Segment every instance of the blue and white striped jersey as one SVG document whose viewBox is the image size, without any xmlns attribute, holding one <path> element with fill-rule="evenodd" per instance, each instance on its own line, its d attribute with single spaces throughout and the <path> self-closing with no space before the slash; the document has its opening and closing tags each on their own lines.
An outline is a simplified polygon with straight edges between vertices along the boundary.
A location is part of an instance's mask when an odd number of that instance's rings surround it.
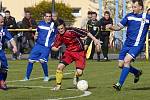
<svg viewBox="0 0 150 100">
<path fill-rule="evenodd" d="M 124 27 L 125 26 L 127 26 L 127 31 L 125 44 L 130 46 L 134 46 L 143 45 L 145 43 L 146 35 L 148 31 L 150 23 L 150 15 L 149 15 L 145 13 L 138 14 L 130 13 L 126 15 L 119 24 L 120 25 Z"/>
<path fill-rule="evenodd" d="M 2 48 L 3 43 L 4 45 L 4 41 L 7 39 L 8 40 L 14 39 L 13 38 L 6 28 L 2 27 L 1 29 L 0 27 L 0 51 Z"/>
<path fill-rule="evenodd" d="M 54 23 L 55 22 L 51 22 L 47 23 L 44 21 L 40 21 L 38 24 L 37 30 L 38 34 L 38 36 L 36 42 L 37 43 L 46 47 L 51 47 L 52 44 L 55 38 L 56 34 L 56 29 Z"/>
</svg>

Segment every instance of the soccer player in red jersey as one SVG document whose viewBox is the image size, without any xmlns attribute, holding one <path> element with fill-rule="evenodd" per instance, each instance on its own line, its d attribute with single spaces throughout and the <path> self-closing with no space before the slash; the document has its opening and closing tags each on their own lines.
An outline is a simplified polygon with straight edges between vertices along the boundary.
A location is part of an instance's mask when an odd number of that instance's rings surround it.
<svg viewBox="0 0 150 100">
<path fill-rule="evenodd" d="M 61 89 L 61 85 L 63 76 L 63 71 L 65 67 L 66 66 L 70 64 L 74 61 L 75 61 L 76 70 L 75 75 L 74 81 L 74 85 L 76 85 L 79 79 L 79 78 L 82 74 L 85 67 L 86 56 L 85 52 L 86 53 L 84 49 L 84 45 L 81 39 L 81 37 L 89 36 L 94 42 L 96 46 L 100 46 L 100 41 L 96 39 L 93 35 L 85 30 L 77 28 L 66 28 L 64 21 L 60 20 L 58 22 L 57 30 L 58 28 L 58 33 L 55 40 L 54 44 L 51 50 L 58 51 L 61 46 L 61 44 L 64 44 L 66 47 L 66 49 L 63 56 L 62 57 L 59 64 L 58 64 L 56 72 L 56 87 L 53 88 L 53 90 L 59 90 Z"/>
</svg>

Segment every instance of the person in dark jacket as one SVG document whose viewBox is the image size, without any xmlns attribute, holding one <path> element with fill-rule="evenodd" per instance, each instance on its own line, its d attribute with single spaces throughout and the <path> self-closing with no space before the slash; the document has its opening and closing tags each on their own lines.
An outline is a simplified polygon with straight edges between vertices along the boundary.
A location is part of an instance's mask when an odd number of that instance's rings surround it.
<svg viewBox="0 0 150 100">
<path fill-rule="evenodd" d="M 104 13 L 104 17 L 102 17 L 99 21 L 99 25 L 101 26 L 99 26 L 101 31 L 100 32 L 100 39 L 102 42 L 102 48 L 101 46 L 104 58 L 105 61 L 108 61 L 108 50 L 109 46 L 108 48 L 109 42 L 110 31 L 106 30 L 106 25 L 109 24 L 113 24 L 113 21 L 111 17 L 110 16 L 110 12 L 109 11 L 105 11 Z"/>
<path fill-rule="evenodd" d="M 17 28 L 17 26 L 15 18 L 10 15 L 10 11 L 8 10 L 6 10 L 5 13 L 4 22 L 4 26 L 5 26 L 9 29 L 13 29 Z"/>
<path fill-rule="evenodd" d="M 97 13 L 96 12 L 92 12 L 92 16 L 91 21 L 90 19 L 87 23 L 87 29 L 92 35 L 98 39 L 99 39 L 99 23 L 97 19 Z M 97 46 L 94 45 L 94 42 L 92 45 L 92 49 L 91 54 L 89 59 L 93 59 L 94 53 L 95 53 L 95 49 L 96 49 L 97 55 L 97 61 L 100 61 L 100 54 L 101 48 Z M 87 50 L 89 46 L 92 41 L 92 39 L 88 37 L 87 38 L 85 44 L 85 50 Z"/>
<path fill-rule="evenodd" d="M 23 18 L 22 23 L 23 28 L 31 30 L 36 28 L 37 24 L 35 20 L 32 18 L 31 17 L 31 13 L 28 11 L 25 12 L 25 17 Z M 34 45 L 34 39 L 33 38 L 34 32 L 30 31 L 31 32 L 24 32 L 24 35 L 26 39 L 26 41 L 29 45 L 29 52 L 31 50 Z"/>
<path fill-rule="evenodd" d="M 16 21 L 14 17 L 12 17 L 9 10 L 7 10 L 3 13 L 5 13 L 4 22 L 4 27 L 6 27 L 8 29 L 16 29 L 17 27 Z M 11 32 L 11 34 L 13 37 L 16 43 L 17 43 L 17 32 Z M 7 42 L 4 46 L 3 48 L 6 48 L 8 44 L 8 47 L 12 48 L 11 43 L 6 41 Z M 17 53 L 13 53 L 12 56 L 12 60 L 16 60 L 17 58 Z"/>
</svg>

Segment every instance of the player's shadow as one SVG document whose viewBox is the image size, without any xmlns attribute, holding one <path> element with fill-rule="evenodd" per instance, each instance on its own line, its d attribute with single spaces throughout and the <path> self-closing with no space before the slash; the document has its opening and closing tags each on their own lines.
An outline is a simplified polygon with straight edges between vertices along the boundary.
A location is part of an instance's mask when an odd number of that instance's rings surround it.
<svg viewBox="0 0 150 100">
<path fill-rule="evenodd" d="M 8 87 L 7 91 L 8 90 L 11 90 L 16 89 L 14 90 L 19 89 L 33 89 L 30 87 Z"/>
<path fill-rule="evenodd" d="M 130 90 L 150 90 L 150 87 L 142 87 L 140 88 L 133 88 Z"/>
<path fill-rule="evenodd" d="M 70 77 L 67 77 L 63 78 L 63 80 L 70 80 L 74 79 Z"/>
<path fill-rule="evenodd" d="M 92 89 L 96 89 L 98 87 L 94 87 L 91 86 L 87 88 L 91 90 Z M 70 88 L 66 88 L 69 89 L 78 89 L 75 87 L 68 87 Z"/>
<path fill-rule="evenodd" d="M 96 89 L 97 87 L 92 86 L 94 87 L 91 86 L 87 88 L 90 89 Z"/>
<path fill-rule="evenodd" d="M 65 80 L 69 80 L 74 78 L 69 77 L 66 77 L 62 79 Z M 52 81 L 57 79 L 54 77 L 52 78 L 50 78 L 49 81 Z"/>
</svg>

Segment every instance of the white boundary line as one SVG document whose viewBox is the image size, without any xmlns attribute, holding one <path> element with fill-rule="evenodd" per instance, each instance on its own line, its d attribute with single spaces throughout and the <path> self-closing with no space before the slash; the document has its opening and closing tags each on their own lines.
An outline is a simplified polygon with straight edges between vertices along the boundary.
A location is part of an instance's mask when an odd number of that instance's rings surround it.
<svg viewBox="0 0 150 100">
<path fill-rule="evenodd" d="M 21 82 L 25 80 L 13 80 L 11 81 L 7 81 L 7 83 L 18 82 L 20 81 Z M 33 78 L 29 79 L 29 81 L 32 80 L 42 79 L 44 77 L 36 77 L 38 78 Z M 64 75 L 66 75 L 74 73 L 75 72 L 72 72 L 68 73 L 64 73 Z M 55 77 L 55 75 L 51 75 L 48 77 L 52 78 L 50 77 Z"/>
<path fill-rule="evenodd" d="M 44 99 L 47 100 L 63 100 L 72 99 L 84 97 L 88 96 L 92 94 L 90 91 L 83 91 L 84 93 L 82 95 L 69 97 L 60 98 L 52 99 Z M 19 87 L 32 88 L 39 88 L 48 89 L 52 89 L 52 87 L 36 86 L 31 86 L 17 85 L 18 86 L 12 85 L 7 85 L 10 87 Z M 77 91 L 77 89 L 67 89 L 65 90 L 73 91 Z"/>
<path fill-rule="evenodd" d="M 61 98 L 51 99 L 46 99 L 49 100 L 61 100 L 72 99 L 84 97 L 88 96 L 92 94 L 90 91 L 84 91 L 83 90 L 84 94 L 78 96 L 68 97 Z"/>
<path fill-rule="evenodd" d="M 72 99 L 84 97 L 88 96 L 92 94 L 90 91 L 83 91 L 84 93 L 82 95 L 70 97 L 59 98 L 53 99 L 45 99 L 48 100 L 63 100 Z M 16 85 L 18 86 L 13 85 L 9 85 L 7 86 L 14 87 L 25 87 L 36 88 L 40 88 L 51 89 L 52 87 L 36 86 L 28 86 Z M 11 83 L 20 81 L 20 82 L 24 80 L 14 80 L 12 81 L 7 81 L 7 83 Z M 44 78 L 42 77 L 38 77 L 36 78 L 32 78 L 29 80 L 34 80 Z M 66 75 L 74 73 L 75 72 L 72 72 L 68 73 L 64 73 L 64 75 Z M 74 91 L 77 89 L 67 89 L 65 90 L 70 90 Z M 49 77 L 53 77 L 56 75 L 52 75 Z"/>
</svg>

